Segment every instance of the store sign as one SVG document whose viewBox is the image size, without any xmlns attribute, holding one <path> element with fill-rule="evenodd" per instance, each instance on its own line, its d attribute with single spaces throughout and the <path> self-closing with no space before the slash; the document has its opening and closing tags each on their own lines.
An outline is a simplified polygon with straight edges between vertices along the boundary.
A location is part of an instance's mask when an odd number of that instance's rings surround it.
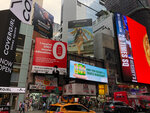
<svg viewBox="0 0 150 113">
<path fill-rule="evenodd" d="M 40 38 L 36 38 L 35 45 L 34 55 L 33 59 L 32 70 L 33 73 L 43 73 L 57 75 L 62 75 L 66 74 L 67 60 L 67 43 L 63 42 L 56 41 L 48 39 Z"/>
<path fill-rule="evenodd" d="M 11 4 L 10 9 L 21 21 L 25 23 L 30 24 L 31 17 L 31 13 L 33 0 L 11 0 Z"/>
<path fill-rule="evenodd" d="M 150 45 L 146 29 L 147 28 L 134 20 L 126 16 L 116 13 L 115 16 L 116 25 L 117 33 L 117 37 L 119 48 L 120 54 L 120 58 L 122 69 L 123 80 L 129 82 L 136 82 L 150 84 L 150 76 L 149 78 L 150 72 L 150 50 Z"/>
<path fill-rule="evenodd" d="M 75 83 L 73 84 L 68 84 L 63 87 L 63 95 L 96 95 L 96 86 L 95 85 L 83 84 L 78 83 L 80 84 Z"/>
<path fill-rule="evenodd" d="M 21 88 L 9 87 L 0 87 L 0 93 L 25 93 L 25 88 Z"/>
<path fill-rule="evenodd" d="M 70 61 L 70 78 L 75 78 L 82 79 L 86 80 L 99 82 L 108 83 L 107 72 L 107 70 L 102 68 L 97 67 L 89 65 L 74 61 Z"/>
<path fill-rule="evenodd" d="M 34 25 L 34 30 L 41 34 L 42 35 L 46 37 L 51 38 L 53 37 L 53 28 L 54 18 L 52 14 L 51 16 L 51 14 L 41 7 L 36 3 L 34 5 L 34 10 L 33 21 L 32 25 Z"/>
<path fill-rule="evenodd" d="M 46 86 L 35 84 L 37 85 L 30 85 L 30 89 L 35 89 L 39 90 L 40 89 L 45 90 L 46 88 Z"/>
<path fill-rule="evenodd" d="M 0 86 L 9 86 L 10 82 L 10 78 L 12 71 L 13 64 L 15 57 L 16 47 L 18 36 L 20 25 L 20 21 L 12 12 L 8 10 L 3 10 L 5 11 L 0 11 L 0 37 L 1 35 L 0 40 L 0 79 L 1 77 L 0 82 Z"/>
</svg>

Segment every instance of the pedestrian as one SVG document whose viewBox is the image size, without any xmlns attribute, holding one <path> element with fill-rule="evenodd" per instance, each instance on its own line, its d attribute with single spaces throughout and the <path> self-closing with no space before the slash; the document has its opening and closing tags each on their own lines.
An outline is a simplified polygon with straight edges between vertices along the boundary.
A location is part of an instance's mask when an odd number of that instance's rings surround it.
<svg viewBox="0 0 150 113">
<path fill-rule="evenodd" d="M 23 112 L 22 111 L 22 107 L 21 109 L 22 103 L 20 100 L 19 107 L 19 113 Z"/>
<path fill-rule="evenodd" d="M 46 103 L 44 101 L 43 105 L 43 109 L 42 109 L 44 112 L 46 105 Z"/>
<path fill-rule="evenodd" d="M 20 113 L 23 111 L 23 113 L 25 113 L 25 100 L 21 105 L 21 107 L 22 111 Z"/>
<path fill-rule="evenodd" d="M 8 107 L 10 105 L 8 101 L 7 104 Z"/>
</svg>

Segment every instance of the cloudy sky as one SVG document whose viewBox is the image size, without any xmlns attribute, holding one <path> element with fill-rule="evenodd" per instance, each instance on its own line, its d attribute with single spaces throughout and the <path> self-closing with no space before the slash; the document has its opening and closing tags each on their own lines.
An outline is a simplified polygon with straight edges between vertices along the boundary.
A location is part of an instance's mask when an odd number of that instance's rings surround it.
<svg viewBox="0 0 150 113">
<path fill-rule="evenodd" d="M 43 8 L 53 15 L 54 17 L 54 22 L 55 22 L 60 24 L 60 17 L 61 13 L 60 15 L 61 9 L 61 0 L 44 0 L 43 4 Z M 11 0 L 0 0 L 0 10 L 9 9 Z"/>
</svg>

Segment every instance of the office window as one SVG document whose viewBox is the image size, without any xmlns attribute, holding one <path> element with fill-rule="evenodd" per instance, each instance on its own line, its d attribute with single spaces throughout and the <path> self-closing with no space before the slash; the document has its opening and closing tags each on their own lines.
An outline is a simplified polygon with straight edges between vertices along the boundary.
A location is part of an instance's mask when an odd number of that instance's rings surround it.
<svg viewBox="0 0 150 113">
<path fill-rule="evenodd" d="M 25 36 L 26 35 L 19 34 L 17 42 L 17 48 L 22 49 L 24 48 Z"/>
</svg>

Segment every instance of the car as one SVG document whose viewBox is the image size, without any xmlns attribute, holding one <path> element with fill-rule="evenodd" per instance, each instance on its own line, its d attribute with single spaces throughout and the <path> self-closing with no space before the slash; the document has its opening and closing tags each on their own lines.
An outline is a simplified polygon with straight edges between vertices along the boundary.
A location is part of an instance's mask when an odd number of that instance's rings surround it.
<svg viewBox="0 0 150 113">
<path fill-rule="evenodd" d="M 97 113 L 94 111 L 90 110 L 81 104 L 77 103 L 56 103 L 58 104 L 54 104 L 50 105 L 49 109 L 45 111 L 47 112 L 45 113 Z"/>
<path fill-rule="evenodd" d="M 132 108 L 132 107 L 127 105 L 127 104 L 124 103 L 119 101 L 108 101 L 110 102 L 105 102 L 103 106 L 103 112 L 106 113 L 134 113 L 134 108 Z"/>
</svg>

